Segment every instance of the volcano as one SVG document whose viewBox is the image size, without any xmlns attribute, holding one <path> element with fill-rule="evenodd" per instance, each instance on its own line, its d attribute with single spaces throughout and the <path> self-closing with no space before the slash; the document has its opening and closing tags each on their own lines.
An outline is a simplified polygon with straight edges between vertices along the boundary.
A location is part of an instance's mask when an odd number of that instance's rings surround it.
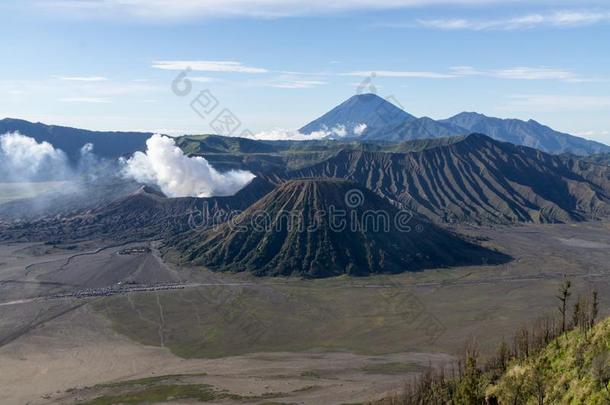
<svg viewBox="0 0 610 405">
<path fill-rule="evenodd" d="M 474 112 L 463 112 L 447 119 L 437 120 L 426 117 L 419 118 L 401 109 L 396 100 L 394 104 L 383 98 L 371 93 L 355 95 L 305 126 L 298 131 L 304 134 L 309 134 L 319 131 L 333 132 L 333 129 L 338 130 L 344 136 L 370 141 L 404 141 L 452 136 L 462 136 L 474 133 L 484 134 L 496 140 L 535 148 L 545 152 L 554 154 L 569 153 L 580 155 L 610 152 L 610 146 L 555 130 L 534 120 L 505 119 L 490 117 Z"/>
<path fill-rule="evenodd" d="M 341 104 L 325 114 L 301 128 L 299 131 L 304 134 L 309 134 L 318 131 L 325 131 L 340 127 L 344 128 L 350 135 L 354 135 L 354 129 L 359 125 L 365 125 L 365 128 L 383 128 L 409 122 L 415 120 L 415 117 L 382 98 L 374 94 L 362 94 L 353 96 Z"/>
<path fill-rule="evenodd" d="M 352 182 L 338 179 L 314 179 L 288 180 L 232 220 L 214 228 L 191 231 L 168 240 L 165 245 L 168 256 L 181 262 L 204 266 L 213 270 L 241 272 L 248 271 L 259 276 L 300 276 L 316 278 L 342 275 L 364 276 L 374 273 L 396 273 L 442 267 L 507 261 L 508 257 L 469 242 L 406 211 L 399 210 L 387 200 Z"/>
<path fill-rule="evenodd" d="M 143 186 L 132 194 L 95 208 L 33 221 L 19 221 L 5 227 L 0 235 L 0 240 L 34 241 L 95 239 L 136 240 L 161 238 L 165 235 L 182 232 L 188 229 L 207 226 L 218 221 L 224 221 L 236 212 L 240 212 L 274 188 L 271 183 L 256 177 L 253 181 L 233 196 L 223 196 L 202 198 L 192 197 L 168 198 L 155 188 L 148 186 Z"/>
</svg>

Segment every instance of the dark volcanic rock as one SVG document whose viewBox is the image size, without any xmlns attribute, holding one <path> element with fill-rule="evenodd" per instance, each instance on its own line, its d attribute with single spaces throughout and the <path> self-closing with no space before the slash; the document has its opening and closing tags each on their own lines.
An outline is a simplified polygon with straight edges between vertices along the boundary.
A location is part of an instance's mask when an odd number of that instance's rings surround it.
<svg viewBox="0 0 610 405">
<path fill-rule="evenodd" d="M 212 224 L 225 221 L 245 209 L 251 204 L 273 189 L 273 185 L 264 180 L 256 178 L 234 196 L 201 198 L 190 197 L 178 198 L 168 198 L 154 188 L 144 186 L 135 193 L 95 209 L 66 216 L 60 216 L 29 222 L 25 221 L 14 224 L 6 224 L 0 236 L 0 240 L 19 240 L 36 241 L 93 239 L 110 238 L 116 240 L 133 240 L 157 238 L 195 228 L 205 227 Z"/>
<path fill-rule="evenodd" d="M 240 272 L 249 271 L 256 275 L 296 275 L 308 277 L 323 277 L 347 274 L 360 276 L 375 273 L 395 273 L 421 270 L 426 268 L 505 261 L 508 257 L 463 240 L 455 235 L 405 211 L 400 211 L 386 200 L 352 182 L 336 179 L 298 179 L 281 185 L 231 221 L 214 228 L 192 231 L 172 238 L 165 243 L 168 256 L 177 256 L 179 261 L 205 266 L 212 269 Z"/>
<path fill-rule="evenodd" d="M 401 153 L 371 152 L 355 150 L 344 150 L 323 162 L 289 173 L 293 177 L 334 177 L 352 180 L 384 196 L 437 221 L 450 222 L 467 222 L 479 224 L 525 222 L 547 223 L 576 221 L 601 218 L 610 214 L 610 183 L 608 179 L 609 168 L 552 155 L 530 148 L 496 141 L 479 133 L 464 137 L 450 138 L 451 142 L 440 142 L 420 151 Z"/>
</svg>

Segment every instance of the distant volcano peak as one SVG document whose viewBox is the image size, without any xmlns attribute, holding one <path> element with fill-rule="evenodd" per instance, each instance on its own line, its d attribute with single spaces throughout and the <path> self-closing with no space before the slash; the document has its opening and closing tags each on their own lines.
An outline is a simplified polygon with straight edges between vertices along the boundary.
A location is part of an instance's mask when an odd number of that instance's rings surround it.
<svg viewBox="0 0 610 405">
<path fill-rule="evenodd" d="M 341 128 L 345 130 L 348 136 L 357 136 L 362 135 L 361 131 L 356 130 L 356 128 L 375 128 L 398 124 L 407 121 L 414 120 L 415 117 L 383 98 L 373 93 L 368 93 L 364 94 L 354 95 L 327 113 L 298 130 L 304 134 L 309 134 L 320 131 L 330 131 L 334 129 Z"/>
</svg>

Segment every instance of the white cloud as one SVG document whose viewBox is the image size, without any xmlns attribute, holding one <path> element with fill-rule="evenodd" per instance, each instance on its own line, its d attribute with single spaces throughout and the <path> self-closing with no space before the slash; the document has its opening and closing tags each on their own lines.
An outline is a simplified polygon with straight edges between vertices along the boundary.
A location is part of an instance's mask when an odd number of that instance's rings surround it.
<svg viewBox="0 0 610 405">
<path fill-rule="evenodd" d="M 517 68 L 512 68 L 499 70 L 492 72 L 496 77 L 510 79 L 537 80 L 574 80 L 578 78 L 574 73 L 566 70 L 546 68 L 515 67 Z"/>
<path fill-rule="evenodd" d="M 63 98 L 57 99 L 62 102 L 79 103 L 92 103 L 96 104 L 105 103 L 110 103 L 111 101 L 107 99 L 103 98 L 95 97 L 67 97 Z"/>
<path fill-rule="evenodd" d="M 196 77 L 189 77 L 189 81 L 190 80 L 194 82 L 204 83 L 208 83 L 217 81 L 217 79 L 210 77 L 198 76 L 194 76 Z"/>
<path fill-rule="evenodd" d="M 294 130 L 288 130 L 276 128 L 268 131 L 264 131 L 257 133 L 252 136 L 252 139 L 263 140 L 287 140 L 296 141 L 317 140 L 324 139 L 341 138 L 349 135 L 348 130 L 344 125 L 337 125 L 336 127 L 330 128 L 324 128 L 321 130 L 312 132 L 308 134 L 304 134 Z M 358 126 L 356 126 L 353 131 L 355 133 Z"/>
<path fill-rule="evenodd" d="M 393 71 L 383 70 L 361 71 L 350 72 L 341 74 L 345 76 L 363 77 L 400 78 L 443 79 L 449 79 L 470 76 L 479 76 L 496 78 L 500 79 L 541 80 L 555 80 L 573 82 L 593 81 L 594 79 L 585 78 L 569 70 L 546 67 L 517 67 L 498 69 L 483 70 L 470 66 L 456 66 L 450 68 L 448 73 L 441 72 L 419 71 Z"/>
<path fill-rule="evenodd" d="M 358 71 L 343 73 L 344 76 L 365 77 L 373 76 L 387 78 L 414 78 L 437 79 L 443 79 L 452 78 L 456 75 L 445 73 L 441 73 L 425 71 L 400 71 L 378 70 L 372 70 L 370 71 Z"/>
<path fill-rule="evenodd" d="M 545 67 L 516 67 L 500 69 L 483 70 L 475 68 L 471 66 L 457 66 L 449 69 L 456 76 L 480 76 L 504 79 L 521 80 L 554 80 L 570 82 L 579 82 L 592 81 L 595 79 L 584 78 L 572 71 L 564 69 Z"/>
<path fill-rule="evenodd" d="M 518 94 L 509 96 L 509 100 L 503 108 L 510 110 L 548 112 L 581 111 L 610 111 L 610 97 L 606 96 L 577 96 L 559 95 L 537 94 Z"/>
<path fill-rule="evenodd" d="M 166 70 L 185 70 L 190 69 L 194 71 L 219 72 L 246 73 L 265 73 L 269 70 L 262 68 L 246 66 L 239 62 L 233 61 L 214 61 L 192 60 L 190 61 L 154 61 L 152 67 L 154 68 Z"/>
<path fill-rule="evenodd" d="M 287 89 L 304 89 L 311 88 L 326 84 L 326 82 L 317 80 L 301 80 L 295 79 L 293 80 L 280 80 L 276 82 L 271 82 L 270 87 L 280 88 Z"/>
<path fill-rule="evenodd" d="M 570 26 L 589 25 L 605 21 L 606 22 L 610 21 L 610 12 L 589 12 L 567 11 L 561 11 L 555 13 L 550 19 L 553 25 L 560 26 Z"/>
<path fill-rule="evenodd" d="M 450 68 L 451 72 L 457 76 L 469 76 L 484 75 L 487 73 L 485 72 L 477 69 L 471 66 L 455 66 Z"/>
<path fill-rule="evenodd" d="M 529 14 L 515 17 L 499 19 L 466 19 L 458 18 L 440 19 L 418 20 L 416 24 L 409 24 L 405 26 L 417 25 L 429 28 L 448 30 L 472 30 L 476 31 L 491 30 L 509 30 L 530 29 L 542 27 L 566 28 L 590 25 L 602 22 L 610 22 L 610 12 L 582 11 L 556 11 L 549 14 Z"/>
<path fill-rule="evenodd" d="M 367 126 L 365 123 L 361 123 L 361 124 L 356 125 L 353 130 L 353 133 L 358 136 L 362 135 L 367 128 Z"/>
<path fill-rule="evenodd" d="M 273 71 L 278 75 L 261 77 L 245 81 L 240 84 L 250 87 L 269 87 L 283 89 L 308 89 L 328 84 L 329 83 L 325 80 L 329 74 L 321 73 L 307 73 L 283 71 Z"/>
<path fill-rule="evenodd" d="M 202 197 L 233 195 L 251 181 L 255 177 L 251 172 L 234 170 L 222 173 L 213 168 L 204 157 L 187 157 L 175 143 L 174 139 L 162 135 L 156 134 L 147 140 L 147 149 L 145 153 L 137 152 L 129 159 L 125 161 L 124 174 L 127 178 L 132 178 L 139 182 L 158 185 L 165 194 L 171 197 L 197 196 Z"/>
<path fill-rule="evenodd" d="M 525 0 L 337 0 L 333 1 L 323 0 L 175 0 L 171 1 L 161 0 L 49 0 L 36 2 L 47 10 L 59 13 L 98 18 L 103 17 L 126 17 L 150 20 L 165 20 L 234 17 L 275 18 L 305 15 L 314 15 L 363 10 L 380 10 L 427 6 L 432 5 L 474 5 L 525 2 Z"/>
<path fill-rule="evenodd" d="M 252 139 L 263 140 L 288 140 L 295 141 L 314 140 L 323 139 L 328 137 L 328 133 L 324 131 L 319 132 L 306 135 L 294 130 L 288 130 L 277 128 L 266 131 L 262 131 L 255 134 L 251 137 Z"/>
<path fill-rule="evenodd" d="M 70 81 L 91 82 L 97 82 L 106 81 L 109 79 L 108 78 L 101 76 L 56 76 L 57 79 L 65 81 Z"/>
<path fill-rule="evenodd" d="M 338 125 L 334 128 L 330 130 L 332 136 L 333 135 L 340 137 L 344 137 L 348 135 L 347 130 L 345 126 L 343 125 Z"/>
<path fill-rule="evenodd" d="M 608 130 L 597 130 L 599 131 L 593 130 L 589 130 L 587 131 L 580 131 L 574 132 L 574 135 L 582 137 L 590 138 L 603 137 L 610 135 L 610 131 Z"/>
</svg>

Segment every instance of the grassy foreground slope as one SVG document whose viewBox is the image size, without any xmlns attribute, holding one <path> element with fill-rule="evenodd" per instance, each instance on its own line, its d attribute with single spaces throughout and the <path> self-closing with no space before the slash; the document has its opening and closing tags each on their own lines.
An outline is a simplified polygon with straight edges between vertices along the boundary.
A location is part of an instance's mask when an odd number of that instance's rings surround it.
<svg viewBox="0 0 610 405">
<path fill-rule="evenodd" d="M 516 333 L 512 345 L 501 344 L 496 355 L 490 358 L 483 364 L 479 364 L 476 349 L 469 348 L 463 360 L 444 370 L 429 370 L 413 381 L 407 383 L 402 393 L 382 399 L 369 405 L 416 405 L 438 404 L 461 405 L 502 405 L 506 404 L 523 405 L 559 404 L 564 405 L 593 405 L 610 404 L 610 317 L 593 326 L 591 321 L 585 324 L 580 323 L 564 334 L 552 322 L 532 330 L 522 329 Z"/>
<path fill-rule="evenodd" d="M 544 403 L 555 404 L 610 404 L 610 317 L 587 331 L 576 329 L 570 332 L 566 336 L 558 338 L 537 354 L 523 361 L 517 361 L 510 365 L 497 384 L 488 386 L 487 396 L 495 396 L 499 403 L 539 404 L 542 397 L 539 393 L 544 392 Z"/>
</svg>

